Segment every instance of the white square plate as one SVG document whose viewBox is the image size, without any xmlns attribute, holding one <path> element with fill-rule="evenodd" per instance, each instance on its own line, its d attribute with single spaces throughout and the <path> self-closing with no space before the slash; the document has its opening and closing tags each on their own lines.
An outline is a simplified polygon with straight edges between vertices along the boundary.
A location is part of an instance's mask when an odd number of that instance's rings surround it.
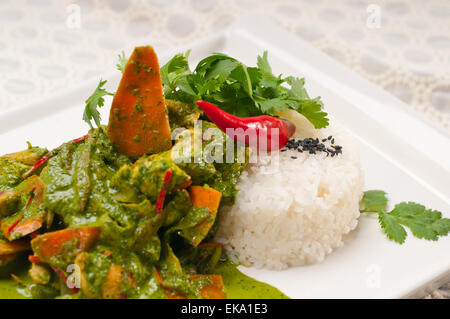
<svg viewBox="0 0 450 319">
<path fill-rule="evenodd" d="M 403 201 L 415 201 L 442 212 L 444 216 L 450 217 L 450 141 L 445 132 L 436 130 L 431 124 L 420 118 L 401 102 L 301 40 L 287 33 L 262 16 L 250 16 L 237 22 L 232 28 L 211 38 L 195 43 L 191 46 L 159 57 L 162 65 L 175 53 L 191 48 L 191 64 L 213 52 L 225 52 L 251 65 L 256 64 L 256 56 L 266 50 L 275 73 L 305 77 L 307 87 L 312 96 L 322 95 L 326 111 L 335 119 L 348 128 L 358 141 L 366 180 L 366 190 L 375 188 L 386 190 L 392 203 Z M 246 274 L 277 287 L 292 298 L 391 298 L 420 296 L 450 279 L 450 236 L 435 242 L 419 240 L 410 235 L 402 246 L 387 239 L 380 229 L 377 220 L 371 217 L 361 216 L 359 226 L 345 240 L 345 246 L 335 251 L 321 263 L 279 271 L 272 271 L 241 267 Z M 81 136 L 86 133 L 88 127 L 81 119 L 86 97 L 90 95 L 98 83 L 96 79 L 52 97 L 0 114 L 0 154 L 15 151 L 25 147 L 25 140 L 33 144 L 53 148 L 68 140 Z M 108 81 L 108 90 L 114 91 L 120 79 L 119 71 L 104 76 Z M 108 119 L 110 99 L 107 100 L 101 114 L 104 120 Z"/>
</svg>

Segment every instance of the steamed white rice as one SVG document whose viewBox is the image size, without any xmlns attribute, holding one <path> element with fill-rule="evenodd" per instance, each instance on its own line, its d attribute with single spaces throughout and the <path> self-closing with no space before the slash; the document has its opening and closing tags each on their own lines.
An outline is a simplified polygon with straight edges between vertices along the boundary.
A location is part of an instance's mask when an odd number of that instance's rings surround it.
<svg viewBox="0 0 450 319">
<path fill-rule="evenodd" d="M 246 172 L 241 176 L 239 184 L 239 193 L 235 204 L 230 207 L 225 207 L 221 213 L 221 221 L 216 240 L 227 244 L 226 249 L 231 258 L 246 265 L 259 268 L 282 269 L 292 266 L 320 262 L 336 248 L 343 245 L 343 237 L 357 226 L 359 214 L 359 203 L 363 190 L 363 175 L 360 167 L 359 154 L 349 134 L 339 127 L 331 126 L 318 131 L 310 128 L 305 130 L 297 130 L 296 138 L 315 137 L 324 138 L 332 134 L 337 144 L 343 146 L 343 153 L 336 157 L 327 156 L 323 153 L 314 155 L 292 151 L 280 152 L 278 168 L 276 162 L 250 164 Z M 297 160 L 290 157 L 296 156 Z"/>
</svg>

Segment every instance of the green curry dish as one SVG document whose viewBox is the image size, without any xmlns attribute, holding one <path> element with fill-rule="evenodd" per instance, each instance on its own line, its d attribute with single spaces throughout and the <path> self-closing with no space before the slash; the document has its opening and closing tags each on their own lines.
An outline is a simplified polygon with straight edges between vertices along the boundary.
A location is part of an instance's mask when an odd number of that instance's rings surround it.
<svg viewBox="0 0 450 319">
<path fill-rule="evenodd" d="M 7 243 L 35 232 L 31 245 L 34 256 L 40 263 L 33 263 L 28 275 L 32 283 L 25 288 L 33 298 L 187 298 L 224 297 L 222 280 L 213 272 L 223 254 L 221 247 L 201 247 L 201 243 L 212 237 L 218 224 L 216 210 L 213 215 L 208 207 L 194 206 L 191 186 L 209 188 L 221 192 L 217 202 L 232 203 L 237 193 L 237 182 L 247 163 L 247 157 L 241 164 L 236 154 L 231 163 L 226 163 L 226 148 L 230 139 L 212 123 L 198 121 L 202 114 L 196 106 L 169 100 L 169 110 L 172 128 L 186 127 L 171 150 L 151 155 L 145 155 L 136 160 L 119 153 L 109 139 L 103 126 L 93 130 L 84 138 L 66 143 L 52 151 L 49 160 L 30 177 L 24 180 L 22 176 L 47 150 L 39 148 L 32 148 L 0 158 L 0 195 L 1 241 Z M 50 266 L 64 271 L 71 264 L 78 265 L 81 272 L 81 289 L 76 293 L 65 284 L 65 280 L 50 272 Z M 172 171 L 162 209 L 157 211 L 156 206 L 168 170 Z M 3 266 L 14 260 L 0 256 Z M 199 147 L 189 154 L 183 151 L 195 145 Z M 201 123 L 202 129 L 200 135 L 193 129 Z M 48 220 L 48 216 L 55 216 L 54 227 Z M 28 223 L 35 228 L 22 227 Z"/>
</svg>

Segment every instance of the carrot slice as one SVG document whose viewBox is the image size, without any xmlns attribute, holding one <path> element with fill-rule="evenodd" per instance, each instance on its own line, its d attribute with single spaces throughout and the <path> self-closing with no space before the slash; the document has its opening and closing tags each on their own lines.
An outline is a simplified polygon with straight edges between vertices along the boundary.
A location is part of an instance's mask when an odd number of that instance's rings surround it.
<svg viewBox="0 0 450 319">
<path fill-rule="evenodd" d="M 53 257 L 63 254 L 67 257 L 69 255 L 74 257 L 78 252 L 87 250 L 94 244 L 98 237 L 100 228 L 92 226 L 84 226 L 86 227 L 73 228 L 69 228 L 62 230 L 48 233 L 38 236 L 31 241 L 31 245 L 34 252 L 43 262 L 49 263 Z"/>
<path fill-rule="evenodd" d="M 192 204 L 197 207 L 207 207 L 212 212 L 217 212 L 220 202 L 222 193 L 210 187 L 195 186 L 191 186 L 189 190 L 191 198 Z"/>
<path fill-rule="evenodd" d="M 121 81 L 113 99 L 110 114 L 108 130 L 108 135 L 120 153 L 130 156 L 140 156 L 144 154 L 158 153 L 170 149 L 171 145 L 171 132 L 164 97 L 157 56 L 151 45 L 150 46 L 136 47 L 125 67 Z"/>
</svg>

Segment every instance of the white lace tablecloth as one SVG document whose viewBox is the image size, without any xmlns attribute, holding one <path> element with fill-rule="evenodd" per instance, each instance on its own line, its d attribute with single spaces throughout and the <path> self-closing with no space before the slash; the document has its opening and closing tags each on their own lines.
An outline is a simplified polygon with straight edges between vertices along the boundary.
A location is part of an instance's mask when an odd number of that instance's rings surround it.
<svg viewBox="0 0 450 319">
<path fill-rule="evenodd" d="M 54 93 L 90 78 L 97 77 L 115 68 L 118 54 L 123 50 L 130 52 L 135 45 L 152 44 L 160 55 L 168 49 L 187 44 L 199 38 L 209 36 L 231 24 L 236 19 L 250 13 L 261 13 L 273 17 L 287 31 L 300 37 L 373 82 L 381 86 L 437 125 L 450 133 L 450 1 L 446 0 L 284 0 L 99 0 L 0 0 L 0 110 L 9 109 Z M 433 293 L 432 297 L 450 297 L 450 284 Z"/>
</svg>

